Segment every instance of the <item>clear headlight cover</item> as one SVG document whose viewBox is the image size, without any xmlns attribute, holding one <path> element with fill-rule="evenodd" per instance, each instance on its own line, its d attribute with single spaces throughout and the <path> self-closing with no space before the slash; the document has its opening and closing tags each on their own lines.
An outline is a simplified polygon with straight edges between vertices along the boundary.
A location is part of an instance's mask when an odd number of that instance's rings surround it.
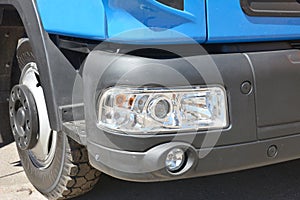
<svg viewBox="0 0 300 200">
<path fill-rule="evenodd" d="M 133 134 L 148 134 L 162 132 L 170 132 L 194 130 L 221 129 L 228 126 L 228 118 L 227 99 L 225 89 L 221 86 L 204 87 L 196 86 L 194 87 L 173 89 L 167 88 L 140 88 L 142 89 L 119 87 L 111 88 L 107 90 L 100 96 L 98 104 L 99 112 L 98 111 L 99 126 L 116 131 Z"/>
</svg>

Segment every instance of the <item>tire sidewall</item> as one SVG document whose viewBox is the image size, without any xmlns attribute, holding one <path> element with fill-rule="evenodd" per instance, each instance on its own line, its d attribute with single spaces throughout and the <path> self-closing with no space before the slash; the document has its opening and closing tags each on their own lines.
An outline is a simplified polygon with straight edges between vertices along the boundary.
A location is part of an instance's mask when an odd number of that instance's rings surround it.
<svg viewBox="0 0 300 200">
<path fill-rule="evenodd" d="M 46 194 L 51 193 L 51 191 L 55 189 L 58 184 L 59 183 L 65 161 L 65 156 L 66 152 L 65 152 L 67 141 L 67 136 L 62 132 L 58 133 L 57 134 L 57 139 L 55 153 L 53 160 L 49 167 L 45 169 L 41 169 L 34 165 L 30 157 L 29 151 L 28 150 L 24 151 L 18 148 L 18 152 L 25 172 L 27 176 L 30 181 L 41 193 Z"/>
</svg>

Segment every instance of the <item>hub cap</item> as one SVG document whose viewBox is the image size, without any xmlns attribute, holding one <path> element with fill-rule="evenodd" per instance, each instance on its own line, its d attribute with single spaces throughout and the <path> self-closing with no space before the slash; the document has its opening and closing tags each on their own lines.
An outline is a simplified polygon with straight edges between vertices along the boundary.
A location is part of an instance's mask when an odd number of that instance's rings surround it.
<svg viewBox="0 0 300 200">
<path fill-rule="evenodd" d="M 12 89 L 10 101 L 10 120 L 12 127 L 12 131 L 14 135 L 15 140 L 20 149 L 25 150 L 31 149 L 37 144 L 38 138 L 38 119 L 37 110 L 33 96 L 29 89 L 24 85 L 17 85 Z"/>
</svg>

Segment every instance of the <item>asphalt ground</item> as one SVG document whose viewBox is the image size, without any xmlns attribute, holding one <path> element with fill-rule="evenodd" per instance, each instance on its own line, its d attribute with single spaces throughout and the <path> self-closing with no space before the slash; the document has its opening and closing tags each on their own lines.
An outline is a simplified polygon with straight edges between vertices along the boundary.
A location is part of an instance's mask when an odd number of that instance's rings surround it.
<svg viewBox="0 0 300 200">
<path fill-rule="evenodd" d="M 18 156 L 16 148 L 15 143 L 10 144 L 0 148 L 0 200 L 39 200 L 46 199 L 35 190 L 35 189 L 29 182 L 27 178 L 21 165 L 20 160 Z"/>
<path fill-rule="evenodd" d="M 168 182 L 152 183 L 135 183 L 118 180 L 103 174 L 99 182 L 91 192 L 77 199 L 78 200 L 141 200 L 166 200 L 170 199 L 175 200 L 265 200 L 300 200 L 300 160 L 296 160 L 280 164 L 250 170 L 213 176 L 191 179 Z M 20 164 L 14 143 L 0 148 L 0 200 L 12 200 L 16 199 L 29 200 L 39 200 L 45 199 L 34 188 L 28 181 Z"/>
</svg>

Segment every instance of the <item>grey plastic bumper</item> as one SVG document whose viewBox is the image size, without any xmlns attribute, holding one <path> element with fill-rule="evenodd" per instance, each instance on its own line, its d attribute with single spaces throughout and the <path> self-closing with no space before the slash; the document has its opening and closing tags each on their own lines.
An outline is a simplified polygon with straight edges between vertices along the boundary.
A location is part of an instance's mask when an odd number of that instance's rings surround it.
<svg viewBox="0 0 300 200">
<path fill-rule="evenodd" d="M 85 87 L 85 118 L 87 134 L 87 145 L 92 165 L 105 173 L 118 178 L 136 181 L 160 181 L 209 175 L 234 171 L 267 165 L 294 159 L 300 158 L 300 150 L 298 146 L 300 139 L 300 114 L 299 109 L 300 95 L 299 91 L 300 75 L 300 61 L 299 50 L 285 50 L 277 51 L 210 55 L 212 56 L 198 55 L 173 59 L 153 59 L 129 55 L 123 55 L 114 61 L 115 54 L 99 51 L 93 52 L 87 61 L 90 70 L 83 74 L 89 78 Z M 98 120 L 95 111 L 96 100 L 102 90 L 117 85 L 135 86 L 158 81 L 163 81 L 162 85 L 169 87 L 184 86 L 185 82 L 181 82 L 170 74 L 170 70 L 175 71 L 184 76 L 190 85 L 203 85 L 220 84 L 226 88 L 228 99 L 230 126 L 222 131 L 212 130 L 207 132 L 160 134 L 150 137 L 143 135 L 130 135 L 102 130 L 97 125 Z M 190 159 L 181 173 L 171 174 L 165 168 L 165 157 L 169 150 L 178 146 L 186 148 Z M 203 146 L 207 137 L 219 137 L 216 144 Z M 110 64 L 108 68 L 102 69 L 103 73 L 97 74 L 104 61 Z M 252 87 L 246 93 L 243 89 L 243 83 L 247 83 Z M 214 67 L 222 78 L 220 81 L 211 70 Z M 168 66 L 168 70 L 164 70 L 161 65 Z M 95 81 L 101 77 L 100 82 Z M 202 75 L 206 75 L 205 80 Z"/>
<path fill-rule="evenodd" d="M 172 142 L 156 146 L 143 153 L 115 150 L 94 144 L 88 142 L 89 158 L 91 163 L 94 167 L 111 176 L 126 180 L 143 182 L 150 181 L 158 181 L 179 179 L 209 175 L 229 172 L 252 168 L 277 163 L 294 159 L 300 158 L 300 150 L 299 146 L 300 140 L 300 135 L 296 135 L 280 138 L 254 142 L 236 145 L 232 145 L 223 147 L 218 147 L 211 149 L 196 149 L 184 143 Z M 186 148 L 190 160 L 188 161 L 186 166 L 180 174 L 172 174 L 168 172 L 164 165 L 167 152 L 174 147 Z M 276 147 L 276 153 L 271 147 Z"/>
</svg>

